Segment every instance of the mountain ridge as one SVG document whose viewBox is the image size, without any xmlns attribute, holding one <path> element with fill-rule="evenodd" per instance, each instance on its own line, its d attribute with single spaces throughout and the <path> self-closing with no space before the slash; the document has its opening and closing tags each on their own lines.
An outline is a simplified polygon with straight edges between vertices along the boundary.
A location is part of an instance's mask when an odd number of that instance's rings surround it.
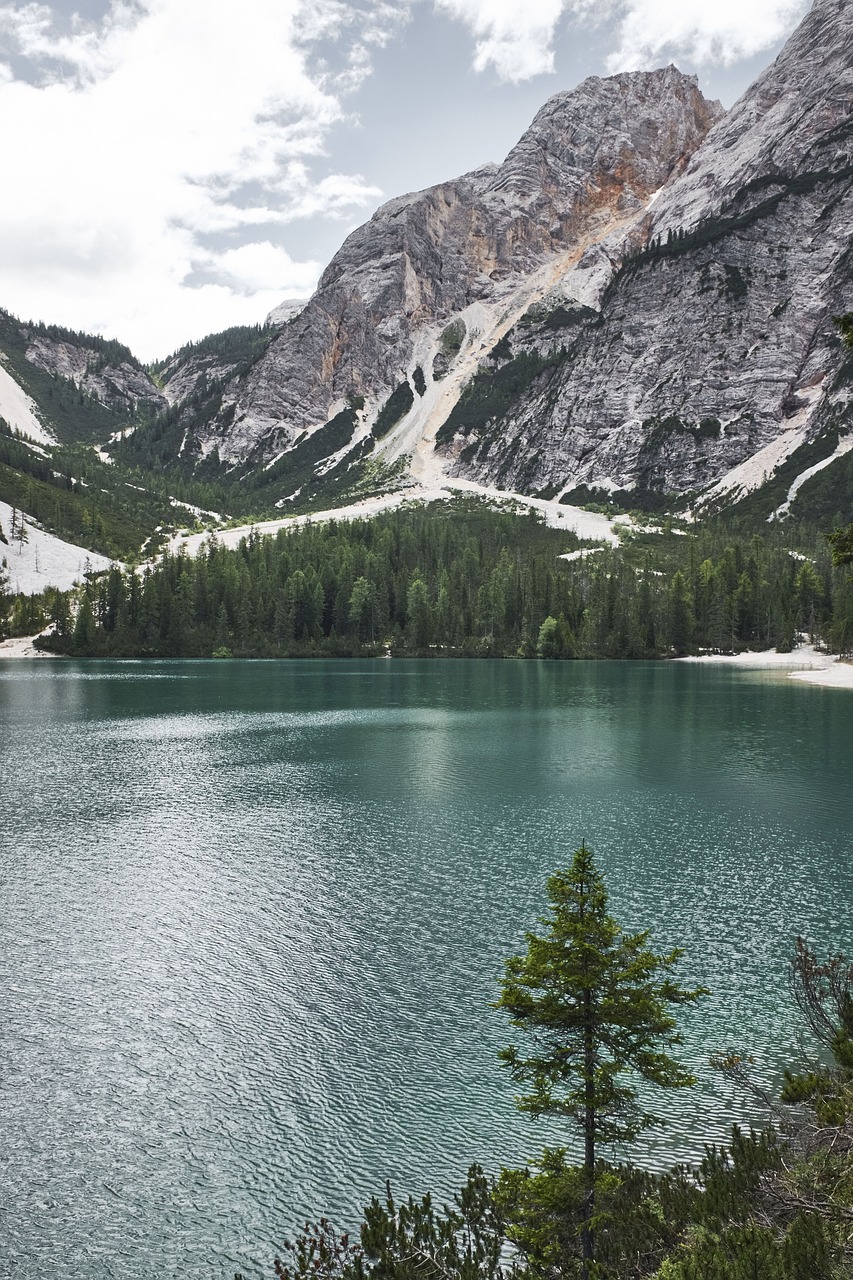
<svg viewBox="0 0 853 1280">
<path fill-rule="evenodd" d="M 843 348 L 829 317 L 850 310 L 850 227 L 853 216 L 853 12 L 835 0 L 821 0 L 771 67 L 711 131 L 684 168 L 654 202 L 646 249 L 615 272 L 597 317 L 571 345 L 571 358 L 514 404 L 511 421 L 491 422 L 481 436 L 459 436 L 444 449 L 452 473 L 535 487 L 657 488 L 678 492 L 705 488 L 786 434 L 790 451 L 850 412 Z M 523 348 L 526 340 L 516 333 L 509 345 Z M 727 181 L 712 179 L 721 167 Z"/>
<path fill-rule="evenodd" d="M 673 67 L 588 80 L 547 100 L 505 159 L 435 186 L 392 198 L 348 237 L 325 269 L 312 299 L 284 302 L 258 330 L 236 329 L 193 343 L 145 370 L 121 345 L 4 318 L 0 339 L 6 365 L 50 432 L 96 442 L 102 457 L 232 489 L 263 512 L 329 495 L 327 506 L 370 488 L 463 483 L 569 500 L 593 497 L 646 507 L 689 498 L 699 510 L 737 501 L 764 485 L 774 489 L 769 515 L 802 508 L 817 481 L 848 467 L 853 368 L 831 319 L 853 309 L 853 9 L 841 0 L 818 0 L 780 54 L 728 112 L 702 96 L 696 80 Z"/>
</svg>

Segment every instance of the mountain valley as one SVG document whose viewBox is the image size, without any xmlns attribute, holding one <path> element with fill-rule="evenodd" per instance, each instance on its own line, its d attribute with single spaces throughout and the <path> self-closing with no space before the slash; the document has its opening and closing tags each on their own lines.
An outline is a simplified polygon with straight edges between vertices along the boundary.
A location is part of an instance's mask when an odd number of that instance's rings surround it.
<svg viewBox="0 0 853 1280">
<path fill-rule="evenodd" d="M 146 368 L 121 343 L 0 314 L 0 502 L 72 545 L 126 563 L 154 553 L 180 527 L 211 527 L 333 508 L 386 494 L 424 495 L 456 486 L 492 497 L 502 491 L 570 511 L 585 506 L 730 519 L 756 529 L 774 519 L 826 528 L 853 520 L 853 352 L 847 344 L 853 298 L 853 11 L 843 0 L 818 0 L 778 58 L 728 113 L 673 67 L 590 80 L 549 100 L 503 163 L 389 202 L 342 244 L 311 298 L 278 307 L 265 325 L 211 335 Z"/>
</svg>

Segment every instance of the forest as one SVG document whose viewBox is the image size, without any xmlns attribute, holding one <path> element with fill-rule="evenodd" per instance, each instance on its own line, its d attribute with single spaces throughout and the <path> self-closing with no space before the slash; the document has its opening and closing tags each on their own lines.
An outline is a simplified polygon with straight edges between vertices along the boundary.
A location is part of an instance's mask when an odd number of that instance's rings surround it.
<svg viewBox="0 0 853 1280">
<path fill-rule="evenodd" d="M 43 618 L 56 624 L 42 644 L 60 654 L 104 657 L 258 657 L 435 656 L 641 659 L 775 647 L 786 652 L 803 636 L 842 655 L 853 649 L 853 587 L 847 570 L 834 566 L 827 537 L 781 525 L 747 537 L 716 522 L 702 527 L 627 525 L 619 547 L 581 546 L 574 534 L 548 528 L 536 513 L 518 514 L 470 498 L 447 503 L 419 504 L 364 521 L 309 523 L 266 538 L 251 532 L 236 549 L 225 549 L 212 534 L 197 558 L 171 553 L 141 572 L 114 569 L 87 580 L 78 600 L 56 592 L 41 600 L 14 602 L 5 627 L 16 635 Z"/>
</svg>

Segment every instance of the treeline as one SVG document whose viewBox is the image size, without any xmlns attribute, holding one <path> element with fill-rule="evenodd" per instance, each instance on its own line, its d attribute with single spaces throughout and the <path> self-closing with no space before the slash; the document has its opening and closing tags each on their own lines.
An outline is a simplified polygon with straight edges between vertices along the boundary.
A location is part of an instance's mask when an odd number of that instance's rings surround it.
<svg viewBox="0 0 853 1280">
<path fill-rule="evenodd" d="M 75 615 L 67 598 L 54 603 L 56 633 L 49 644 L 59 652 L 90 656 L 208 657 L 215 654 L 249 657 L 397 655 L 654 658 L 708 649 L 723 652 L 774 647 L 788 649 L 804 634 L 842 653 L 853 645 L 853 594 L 846 570 L 833 568 L 824 539 L 812 538 L 807 552 L 790 553 L 778 534 L 741 540 L 718 528 L 680 536 L 675 532 L 637 533 L 618 548 L 581 548 L 575 535 L 547 528 L 538 516 L 496 511 L 477 501 L 462 500 L 384 514 L 366 522 L 312 524 L 264 538 L 252 533 L 233 551 L 210 539 L 197 558 L 171 554 L 143 574 L 113 571 L 87 583 Z"/>
<path fill-rule="evenodd" d="M 26 342 L 34 334 L 57 343 L 65 343 L 92 351 L 97 366 L 127 364 L 138 370 L 142 370 L 142 365 L 127 346 L 114 339 L 105 338 L 101 335 L 71 329 L 58 325 L 31 320 L 23 321 L 0 307 L 0 322 L 5 330 L 16 329 Z"/>
<path fill-rule="evenodd" d="M 114 432 L 127 426 L 128 412 L 126 405 L 114 406 L 101 403 L 96 397 L 80 389 L 72 379 L 49 372 L 26 359 L 33 333 L 38 333 L 57 341 L 68 341 L 91 349 L 91 366 L 96 369 L 102 367 L 104 362 L 128 362 L 138 369 L 138 363 L 127 349 L 118 343 L 91 335 L 78 334 L 55 326 L 24 324 L 0 308 L 0 348 L 9 371 L 25 391 L 32 397 L 53 433 L 64 443 L 103 442 Z"/>
<path fill-rule="evenodd" d="M 24 513 L 27 522 L 36 522 L 50 533 L 90 550 L 125 560 L 135 555 L 151 530 L 177 518 L 164 492 L 149 491 L 131 481 L 131 473 L 103 464 L 87 448 L 52 448 L 48 457 L 35 450 L 0 419 L 0 500 Z"/>
<path fill-rule="evenodd" d="M 234 326 L 196 341 L 185 344 L 170 355 L 149 365 L 149 370 L 156 376 L 160 376 L 170 368 L 192 359 L 200 360 L 206 358 L 232 365 L 246 366 L 258 358 L 277 331 L 277 326 L 255 324 L 251 326 Z"/>
</svg>

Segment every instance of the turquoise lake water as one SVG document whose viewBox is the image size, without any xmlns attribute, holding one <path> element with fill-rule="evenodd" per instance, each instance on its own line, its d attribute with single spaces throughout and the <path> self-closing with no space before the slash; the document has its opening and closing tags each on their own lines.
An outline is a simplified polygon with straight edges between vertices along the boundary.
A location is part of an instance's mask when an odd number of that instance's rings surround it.
<svg viewBox="0 0 853 1280">
<path fill-rule="evenodd" d="M 786 963 L 798 933 L 821 950 L 853 950 L 852 692 L 811 687 L 774 675 L 678 664 L 467 662 L 72 663 L 0 661 L 0 1273 L 21 1280 L 160 1279 L 270 1275 L 279 1243 L 307 1213 L 328 1212 L 345 1227 L 389 1176 L 398 1192 L 450 1194 L 474 1158 L 490 1169 L 523 1160 L 562 1135 L 515 1112 L 511 1086 L 495 1059 L 511 1032 L 492 1009 L 503 964 L 545 908 L 544 879 L 586 838 L 610 886 L 612 912 L 628 928 L 652 927 L 658 947 L 685 947 L 681 978 L 714 992 L 685 1024 L 685 1056 L 701 1079 L 695 1091 L 661 1100 L 669 1124 L 635 1150 L 650 1166 L 695 1156 L 748 1109 L 706 1065 L 709 1053 L 732 1045 L 751 1052 L 770 1081 L 795 1051 L 798 1029 L 785 988 Z"/>
</svg>

